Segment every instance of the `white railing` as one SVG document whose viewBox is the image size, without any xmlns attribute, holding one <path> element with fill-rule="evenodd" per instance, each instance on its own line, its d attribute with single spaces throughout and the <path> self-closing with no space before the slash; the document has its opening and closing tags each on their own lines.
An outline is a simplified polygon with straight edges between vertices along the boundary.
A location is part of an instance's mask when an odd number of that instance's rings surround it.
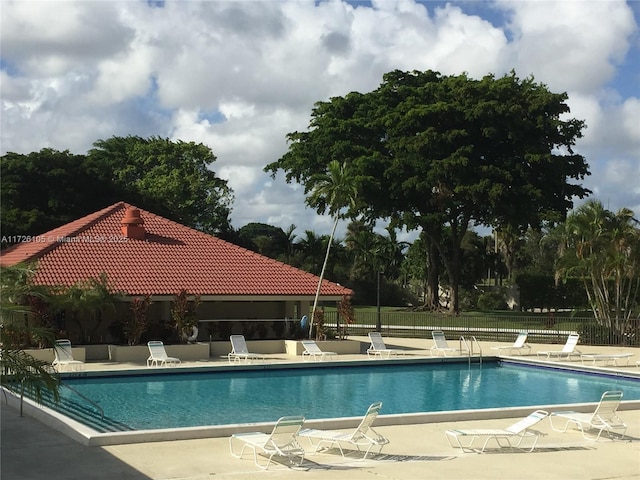
<svg viewBox="0 0 640 480">
<path fill-rule="evenodd" d="M 477 353 L 480 360 L 480 364 L 482 364 L 482 349 L 480 345 L 475 336 L 470 336 L 470 344 L 464 336 L 460 336 L 459 343 L 459 348 L 460 352 L 467 351 L 469 364 L 471 363 L 471 357 L 475 356 L 476 354 L 474 350 L 474 346 L 476 346 L 478 350 Z M 463 350 L 463 344 L 465 348 Z"/>
</svg>

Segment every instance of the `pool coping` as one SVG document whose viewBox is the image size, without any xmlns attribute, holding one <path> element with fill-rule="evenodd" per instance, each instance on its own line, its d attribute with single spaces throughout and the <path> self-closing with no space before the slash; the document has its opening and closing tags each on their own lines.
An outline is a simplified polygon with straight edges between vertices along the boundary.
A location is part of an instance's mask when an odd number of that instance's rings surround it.
<svg viewBox="0 0 640 480">
<path fill-rule="evenodd" d="M 222 437 L 227 437 L 234 433 L 258 431 L 270 432 L 276 422 L 263 422 L 116 432 L 99 432 L 65 415 L 25 398 L 23 402 L 24 413 L 86 446 L 102 446 Z M 541 409 L 549 412 L 567 410 L 587 413 L 592 412 L 598 402 L 577 403 L 465 410 L 378 415 L 376 426 L 405 425 L 523 417 L 535 410 Z M 92 377 L 193 373 L 215 371 L 279 370 L 283 369 L 324 368 L 348 364 L 352 366 L 372 365 L 372 360 L 352 360 L 354 361 L 294 362 L 204 366 L 196 366 L 169 368 L 110 370 L 83 372 L 70 372 L 62 374 L 62 378 Z M 549 361 L 510 356 L 490 356 L 482 358 L 486 362 L 501 362 L 574 372 L 595 373 L 600 375 L 640 379 L 640 372 L 622 372 L 601 367 L 578 364 L 570 365 Z M 323 429 L 341 429 L 356 428 L 362 417 L 340 417 L 324 419 L 312 419 L 305 421 L 305 427 Z M 467 363 L 467 358 L 459 357 L 433 357 L 374 360 L 375 364 L 436 363 Z M 3 389 L 6 403 L 20 410 L 20 398 L 12 392 Z M 618 410 L 640 410 L 640 400 L 628 400 L 621 402 Z M 475 357 L 473 363 L 481 363 Z"/>
</svg>

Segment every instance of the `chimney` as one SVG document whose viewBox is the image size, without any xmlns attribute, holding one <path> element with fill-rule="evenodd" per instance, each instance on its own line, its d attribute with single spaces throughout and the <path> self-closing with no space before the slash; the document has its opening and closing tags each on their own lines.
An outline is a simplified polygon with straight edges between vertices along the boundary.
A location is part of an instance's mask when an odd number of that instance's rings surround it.
<svg viewBox="0 0 640 480">
<path fill-rule="evenodd" d="M 121 222 L 122 234 L 129 239 L 144 240 L 145 236 L 144 221 L 140 215 L 140 210 L 132 207 L 129 207 L 126 212 L 124 217 Z"/>
</svg>

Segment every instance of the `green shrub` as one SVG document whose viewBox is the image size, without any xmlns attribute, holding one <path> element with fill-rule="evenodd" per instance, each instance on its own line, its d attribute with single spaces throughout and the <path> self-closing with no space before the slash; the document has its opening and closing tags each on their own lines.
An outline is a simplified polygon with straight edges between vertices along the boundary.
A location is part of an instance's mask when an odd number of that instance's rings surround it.
<svg viewBox="0 0 640 480">
<path fill-rule="evenodd" d="M 461 288 L 459 292 L 459 300 L 460 308 L 466 311 L 470 311 L 478 309 L 478 299 L 481 294 L 480 290 L 474 289 L 465 289 Z"/>
<path fill-rule="evenodd" d="M 505 299 L 503 293 L 495 291 L 490 292 L 486 292 L 479 295 L 477 303 L 478 309 L 482 311 L 500 310 L 504 310 L 509 309 Z"/>
<path fill-rule="evenodd" d="M 614 329 L 606 326 L 593 323 L 582 323 L 577 330 L 580 335 L 580 342 L 583 343 L 593 345 L 611 345 L 622 344 L 622 335 Z"/>
</svg>

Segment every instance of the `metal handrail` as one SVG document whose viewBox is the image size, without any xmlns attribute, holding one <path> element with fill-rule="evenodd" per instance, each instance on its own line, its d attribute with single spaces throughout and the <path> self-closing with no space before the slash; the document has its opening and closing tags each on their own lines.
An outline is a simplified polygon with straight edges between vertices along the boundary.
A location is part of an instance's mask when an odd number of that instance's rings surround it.
<svg viewBox="0 0 640 480">
<path fill-rule="evenodd" d="M 473 353 L 473 346 L 474 344 L 477 345 L 479 353 L 480 363 L 481 365 L 482 363 L 482 350 L 481 346 L 474 335 L 471 337 L 472 343 L 471 342 L 472 348 L 472 355 Z"/>
<path fill-rule="evenodd" d="M 475 343 L 478 348 L 478 352 L 480 360 L 480 363 L 482 363 L 482 349 L 480 345 L 475 336 L 471 336 L 471 347 L 464 336 L 460 336 L 459 343 L 459 351 L 461 352 L 463 351 L 462 347 L 463 343 L 468 353 L 468 358 L 469 366 L 471 361 L 471 357 L 475 355 L 473 347 Z"/>
<path fill-rule="evenodd" d="M 471 353 L 471 349 L 468 344 L 464 336 L 460 336 L 459 339 L 459 350 L 461 354 L 463 350 L 462 346 L 464 345 L 469 357 L 469 361 L 470 361 Z"/>
<path fill-rule="evenodd" d="M 101 420 L 104 420 L 104 411 L 102 407 L 101 407 L 95 402 L 74 388 L 62 382 L 59 384 L 67 388 L 95 407 L 97 408 L 101 415 Z"/>
</svg>

